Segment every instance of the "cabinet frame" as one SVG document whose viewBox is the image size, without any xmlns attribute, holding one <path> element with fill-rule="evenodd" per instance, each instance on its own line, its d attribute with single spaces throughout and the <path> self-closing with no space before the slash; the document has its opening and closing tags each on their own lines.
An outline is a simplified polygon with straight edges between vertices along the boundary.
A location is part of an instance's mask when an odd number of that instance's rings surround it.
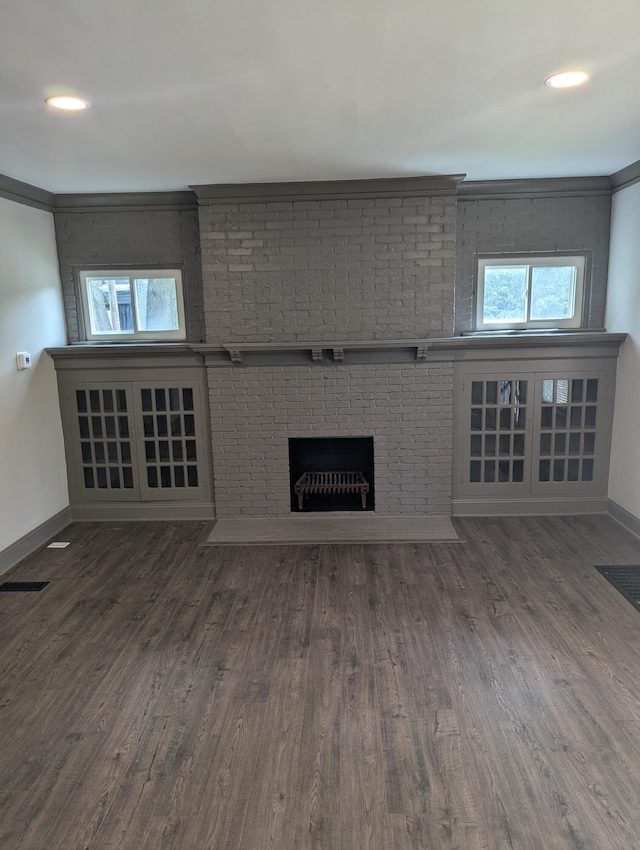
<svg viewBox="0 0 640 850">
<path fill-rule="evenodd" d="M 58 373 L 59 392 L 68 474 L 72 518 L 152 518 L 201 519 L 214 517 L 211 451 L 206 374 L 203 367 L 191 364 L 181 367 L 157 368 L 128 368 L 120 363 L 116 369 L 67 369 Z M 120 394 L 125 396 L 129 429 L 132 487 L 85 487 L 85 473 L 87 448 L 83 443 L 101 441 L 90 432 L 90 439 L 83 437 L 77 403 L 77 391 L 85 392 L 88 401 L 90 392 Z M 182 398 L 179 411 L 166 410 L 170 442 L 182 442 L 184 454 L 188 436 L 172 434 L 171 417 L 177 415 L 184 430 L 186 417 L 192 417 L 188 439 L 195 442 L 196 460 L 187 465 L 197 467 L 197 486 L 177 487 L 172 476 L 172 486 L 148 486 L 143 415 L 142 389 L 167 391 L 174 388 L 182 390 L 186 388 L 193 392 L 193 410 L 186 410 Z M 171 476 L 176 475 L 175 468 L 182 465 L 172 455 L 167 465 L 171 467 Z M 161 437 L 156 433 L 153 440 L 158 448 Z M 95 451 L 92 459 L 96 466 Z"/>
<path fill-rule="evenodd" d="M 453 514 L 498 515 L 556 512 L 598 512 L 606 502 L 615 387 L 615 358 L 596 356 L 590 357 L 509 360 L 505 357 L 456 363 L 454 369 L 454 417 Z M 529 408 L 525 430 L 525 461 L 522 481 L 471 481 L 472 448 L 471 393 L 473 382 L 502 381 L 527 381 L 527 404 Z M 568 427 L 564 429 L 567 446 L 571 433 L 581 435 L 581 454 L 569 457 L 568 447 L 563 457 L 565 462 L 565 481 L 539 481 L 540 461 L 553 456 L 541 453 L 541 435 L 547 432 L 552 438 L 563 429 L 544 428 L 542 420 L 543 396 L 543 381 L 570 381 L 583 381 L 598 380 L 597 403 L 588 402 L 586 396 L 573 407 L 581 407 L 583 417 L 587 407 L 596 407 L 595 427 L 585 427 L 584 422 L 573 431 Z M 568 481 L 568 460 L 583 462 L 586 432 L 595 434 L 594 452 L 588 459 L 593 460 L 591 480 Z M 571 464 L 571 474 L 575 475 L 576 463 Z M 571 403 L 565 405 L 571 417 Z M 578 465 L 580 476 L 584 467 Z"/>
</svg>

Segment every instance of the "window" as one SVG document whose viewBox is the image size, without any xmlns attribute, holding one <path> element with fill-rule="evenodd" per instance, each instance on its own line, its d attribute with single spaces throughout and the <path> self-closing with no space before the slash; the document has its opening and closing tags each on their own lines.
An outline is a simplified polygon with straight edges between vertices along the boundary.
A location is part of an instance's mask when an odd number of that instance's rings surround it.
<svg viewBox="0 0 640 850">
<path fill-rule="evenodd" d="M 567 328 L 579 328 L 582 323 L 582 317 L 585 265 L 585 257 L 555 255 L 540 257 L 498 257 L 479 259 L 476 311 L 476 330 Z"/>
<path fill-rule="evenodd" d="M 129 340 L 133 339 L 170 341 L 186 339 L 181 273 L 178 269 L 164 270 L 121 270 L 109 269 L 103 270 L 81 271 L 79 276 L 82 302 L 84 311 L 86 336 L 88 340 Z"/>
</svg>

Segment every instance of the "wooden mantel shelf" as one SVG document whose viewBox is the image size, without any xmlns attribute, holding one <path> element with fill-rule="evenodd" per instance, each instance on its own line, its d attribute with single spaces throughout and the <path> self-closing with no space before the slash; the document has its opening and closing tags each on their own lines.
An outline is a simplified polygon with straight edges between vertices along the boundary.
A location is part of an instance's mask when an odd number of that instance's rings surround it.
<svg viewBox="0 0 640 850">
<path fill-rule="evenodd" d="M 185 343 L 165 344 L 80 344 L 47 350 L 57 364 L 72 361 L 125 360 L 195 360 L 210 367 L 310 364 L 318 365 L 399 362 L 437 362 L 476 359 L 514 359 L 595 356 L 616 356 L 627 335 L 602 331 L 579 332 L 472 334 L 463 336 L 427 339 L 272 342 Z"/>
</svg>

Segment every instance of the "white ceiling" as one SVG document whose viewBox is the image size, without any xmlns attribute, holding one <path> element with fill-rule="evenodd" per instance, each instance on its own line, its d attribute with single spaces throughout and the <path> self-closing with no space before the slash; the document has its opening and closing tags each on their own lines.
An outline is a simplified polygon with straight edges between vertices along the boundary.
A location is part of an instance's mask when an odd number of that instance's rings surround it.
<svg viewBox="0 0 640 850">
<path fill-rule="evenodd" d="M 2 0 L 0 7 L 0 173 L 57 192 L 172 190 L 194 184 L 316 180 L 463 173 L 471 180 L 609 174 L 640 158 L 640 0 L 250 0 Z M 582 89 L 554 91 L 543 85 L 549 72 L 576 67 L 590 71 L 593 79 Z M 83 94 L 93 105 L 86 113 L 57 113 L 42 102 L 47 95 L 60 91 Z"/>
</svg>

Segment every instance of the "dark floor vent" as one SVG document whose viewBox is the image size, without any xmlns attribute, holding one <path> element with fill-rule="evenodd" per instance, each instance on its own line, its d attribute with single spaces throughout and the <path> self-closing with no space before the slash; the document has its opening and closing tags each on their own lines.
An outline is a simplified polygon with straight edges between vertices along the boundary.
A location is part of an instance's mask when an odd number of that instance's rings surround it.
<svg viewBox="0 0 640 850">
<path fill-rule="evenodd" d="M 640 612 L 640 565 L 607 565 L 603 566 L 596 566 L 596 569 Z"/>
<path fill-rule="evenodd" d="M 30 582 L 5 582 L 0 585 L 0 592 L 16 592 L 35 591 L 39 591 L 49 584 L 49 581 L 34 582 Z"/>
</svg>

